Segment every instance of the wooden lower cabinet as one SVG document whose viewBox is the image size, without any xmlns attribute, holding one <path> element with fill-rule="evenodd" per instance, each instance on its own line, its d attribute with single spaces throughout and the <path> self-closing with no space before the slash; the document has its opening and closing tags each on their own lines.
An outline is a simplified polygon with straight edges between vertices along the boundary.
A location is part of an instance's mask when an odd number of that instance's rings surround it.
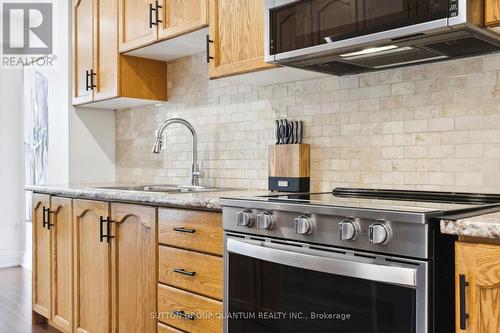
<svg viewBox="0 0 500 333">
<path fill-rule="evenodd" d="M 144 206 L 121 204 L 111 204 L 113 225 L 112 232 L 113 238 L 111 242 L 114 273 L 113 280 L 113 291 L 116 295 L 113 302 L 116 328 L 113 332 L 155 332 L 157 328 L 156 314 L 157 280 L 156 269 L 157 265 L 156 256 L 157 247 L 156 230 L 156 208 Z"/>
<path fill-rule="evenodd" d="M 159 242 L 162 244 L 215 255 L 222 255 L 223 251 L 223 237 L 221 217 L 220 213 L 194 211 L 179 209 L 171 209 L 163 208 L 159 210 Z"/>
<path fill-rule="evenodd" d="M 34 193 L 33 201 L 33 322 L 48 321 L 50 325 L 65 333 L 198 332 L 209 333 L 222 331 L 222 229 L 221 214 L 217 213 L 161 208 L 139 205 L 66 198 Z"/>
<path fill-rule="evenodd" d="M 72 332 L 73 304 L 73 274 L 73 241 L 72 237 L 73 233 L 73 223 L 72 200 L 67 198 L 52 197 L 51 204 L 53 224 L 51 228 L 52 243 L 51 267 L 52 265 L 51 289 L 52 303 L 50 320 L 52 325 L 64 332 Z"/>
<path fill-rule="evenodd" d="M 158 333 L 183 333 L 183 332 L 172 327 L 159 323 L 158 326 Z"/>
<path fill-rule="evenodd" d="M 98 202 L 82 200 L 74 200 L 74 221 L 75 225 L 74 236 L 75 249 L 74 254 L 75 271 L 74 292 L 74 332 L 103 333 L 111 332 L 112 289 L 111 284 L 112 270 L 111 247 L 107 240 L 101 239 L 101 226 L 105 226 L 100 220 L 109 217 L 109 204 L 105 202 Z"/>
<path fill-rule="evenodd" d="M 158 272 L 159 276 L 158 293 L 158 333 L 182 331 L 192 333 L 222 333 L 222 303 L 223 277 L 223 240 L 221 213 L 161 208 L 158 213 Z"/>
<path fill-rule="evenodd" d="M 174 247 L 159 246 L 159 282 L 196 293 L 205 296 L 220 300 L 222 300 L 223 270 L 223 262 L 222 257 L 208 255 L 186 250 L 173 248 Z"/>
<path fill-rule="evenodd" d="M 456 247 L 456 321 L 456 333 L 496 333 L 500 332 L 500 245 L 457 242 Z M 465 321 L 465 326 L 461 327 L 460 322 L 461 314 L 467 314 L 468 318 Z M 461 308 L 461 296 L 465 302 L 465 307 Z M 464 282 L 461 289 L 460 278 Z"/>
<path fill-rule="evenodd" d="M 222 332 L 222 321 L 221 317 L 222 311 L 222 303 L 218 301 L 168 286 L 163 285 L 159 285 L 158 290 L 158 308 L 160 321 L 185 331 L 193 333 L 218 333 Z"/>
<path fill-rule="evenodd" d="M 50 230 L 46 227 L 47 209 L 50 209 L 50 196 L 41 194 L 33 194 L 33 210 L 32 231 L 33 235 L 32 260 L 32 305 L 33 311 L 46 318 L 50 318 L 51 298 L 51 235 Z"/>
</svg>

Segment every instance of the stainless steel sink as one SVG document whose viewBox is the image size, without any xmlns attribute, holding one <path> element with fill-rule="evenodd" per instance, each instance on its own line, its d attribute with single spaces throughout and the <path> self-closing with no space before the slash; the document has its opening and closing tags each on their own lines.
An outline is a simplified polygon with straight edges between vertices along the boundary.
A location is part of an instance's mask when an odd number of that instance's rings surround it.
<svg viewBox="0 0 500 333">
<path fill-rule="evenodd" d="M 212 188 L 208 188 L 199 186 L 181 185 L 135 185 L 131 186 L 113 186 L 93 187 L 99 189 L 115 190 L 132 191 L 149 192 L 172 193 L 186 193 L 209 192 L 226 191 L 230 189 Z"/>
</svg>

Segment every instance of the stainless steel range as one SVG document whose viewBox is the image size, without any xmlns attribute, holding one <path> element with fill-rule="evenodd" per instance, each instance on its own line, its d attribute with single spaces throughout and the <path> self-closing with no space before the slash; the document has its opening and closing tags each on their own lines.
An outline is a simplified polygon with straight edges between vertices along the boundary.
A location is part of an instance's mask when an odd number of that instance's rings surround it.
<svg viewBox="0 0 500 333">
<path fill-rule="evenodd" d="M 302 332 L 369 333 L 455 333 L 454 270 L 453 258 L 455 237 L 441 234 L 437 223 L 440 218 L 454 219 L 483 214 L 499 210 L 500 196 L 462 193 L 351 189 L 336 189 L 330 193 L 289 194 L 250 198 L 223 198 L 223 224 L 225 232 L 224 283 L 224 331 L 231 333 Z"/>
</svg>

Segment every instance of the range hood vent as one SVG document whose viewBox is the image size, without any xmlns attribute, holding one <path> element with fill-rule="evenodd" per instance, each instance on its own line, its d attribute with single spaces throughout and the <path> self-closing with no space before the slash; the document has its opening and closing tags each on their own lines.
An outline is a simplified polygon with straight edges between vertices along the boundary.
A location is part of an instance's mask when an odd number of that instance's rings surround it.
<svg viewBox="0 0 500 333">
<path fill-rule="evenodd" d="M 347 59 L 350 63 L 365 67 L 377 69 L 380 68 L 385 68 L 399 66 L 406 64 L 410 64 L 439 59 L 448 57 L 439 53 L 438 53 L 416 48 L 406 47 L 401 52 L 378 55 L 356 59 Z"/>
<path fill-rule="evenodd" d="M 464 38 L 445 41 L 423 45 L 424 47 L 444 53 L 453 56 L 470 56 L 477 55 L 485 53 L 491 53 L 499 50 L 500 44 L 498 41 L 491 41 L 480 38 L 478 36 L 472 35 Z"/>
</svg>

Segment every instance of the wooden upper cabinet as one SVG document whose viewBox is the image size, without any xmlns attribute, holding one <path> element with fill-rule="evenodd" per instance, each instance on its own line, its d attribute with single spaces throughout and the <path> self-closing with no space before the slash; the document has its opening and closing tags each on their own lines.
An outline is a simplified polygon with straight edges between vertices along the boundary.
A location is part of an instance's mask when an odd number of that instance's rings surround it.
<svg viewBox="0 0 500 333">
<path fill-rule="evenodd" d="M 106 0 L 75 0 L 73 4 L 73 42 L 74 54 L 73 58 L 74 74 L 73 104 L 106 109 L 117 109 L 149 104 L 167 100 L 167 66 L 166 62 L 120 55 L 118 47 L 119 36 L 122 32 L 118 25 L 119 19 L 124 19 L 119 14 L 119 4 L 122 8 L 126 1 L 127 15 L 133 13 L 138 15 L 139 2 L 149 8 L 144 1 Z"/>
<path fill-rule="evenodd" d="M 72 278 L 73 266 L 73 241 L 72 237 L 73 233 L 73 228 L 72 199 L 66 198 L 52 197 L 52 220 L 53 226 L 51 227 L 52 239 L 52 276 L 51 280 L 52 300 L 51 323 L 60 330 L 67 333 L 72 332 L 72 328 L 73 306 L 72 302 L 73 298 Z"/>
<path fill-rule="evenodd" d="M 154 42 L 157 38 L 157 34 L 158 30 L 156 26 L 156 1 L 152 0 L 119 0 L 119 48 L 120 52 L 126 52 Z M 158 6 L 162 5 L 159 1 Z"/>
<path fill-rule="evenodd" d="M 93 47 L 94 31 L 94 4 L 95 0 L 73 0 L 73 70 L 73 104 L 80 104 L 92 101 L 93 97 L 93 91 L 89 88 L 90 82 L 90 71 L 94 66 L 94 51 Z"/>
<path fill-rule="evenodd" d="M 162 0 L 161 2 L 163 8 L 159 10 L 160 22 L 158 28 L 158 39 L 164 39 L 171 38 L 183 34 L 200 29 L 208 25 L 208 8 L 207 0 Z"/>
<path fill-rule="evenodd" d="M 213 41 L 210 46 L 210 54 L 213 58 L 210 62 L 210 77 L 214 78 L 255 71 L 275 67 L 264 62 L 264 0 L 209 0 L 209 13 L 210 39 Z"/>
<path fill-rule="evenodd" d="M 51 233 L 44 222 L 47 221 L 47 208 L 50 212 L 50 195 L 33 194 L 33 198 L 32 233 L 33 231 L 32 266 L 32 307 L 35 312 L 47 318 L 50 318 L 51 290 Z"/>
<path fill-rule="evenodd" d="M 151 313 L 156 313 L 157 285 L 157 265 L 156 254 L 157 250 L 156 229 L 156 208 L 144 206 L 121 204 L 112 204 L 112 220 L 114 221 L 112 231 L 113 239 L 111 239 L 113 258 L 113 289 L 117 294 L 115 298 L 117 307 L 116 311 L 115 332 L 156 332 L 157 324 L 155 317 L 151 318 Z"/>
<path fill-rule="evenodd" d="M 105 240 L 101 241 L 101 218 L 109 217 L 109 203 L 80 200 L 74 200 L 73 205 L 75 229 L 74 233 L 74 332 L 105 333 L 110 333 L 112 329 L 111 311 L 112 303 L 112 295 L 111 280 L 112 274 L 111 245 Z"/>
<path fill-rule="evenodd" d="M 485 0 L 485 25 L 491 27 L 500 26 L 500 1 L 496 0 Z"/>
<path fill-rule="evenodd" d="M 481 244 L 456 242 L 456 308 L 456 333 L 498 333 L 500 326 L 500 245 L 489 245 Z M 465 329 L 461 329 L 460 324 L 461 313 L 469 315 L 465 323 Z M 461 309 L 461 296 L 465 302 L 465 307 Z M 462 288 L 459 280 L 462 279 Z"/>
<path fill-rule="evenodd" d="M 96 8 L 94 30 L 95 39 L 94 56 L 94 69 L 96 74 L 94 80 L 96 86 L 94 93 L 94 100 L 104 100 L 115 97 L 119 95 L 118 79 L 119 63 L 119 54 L 116 46 L 118 38 L 118 4 L 117 0 L 94 0 Z"/>
</svg>

